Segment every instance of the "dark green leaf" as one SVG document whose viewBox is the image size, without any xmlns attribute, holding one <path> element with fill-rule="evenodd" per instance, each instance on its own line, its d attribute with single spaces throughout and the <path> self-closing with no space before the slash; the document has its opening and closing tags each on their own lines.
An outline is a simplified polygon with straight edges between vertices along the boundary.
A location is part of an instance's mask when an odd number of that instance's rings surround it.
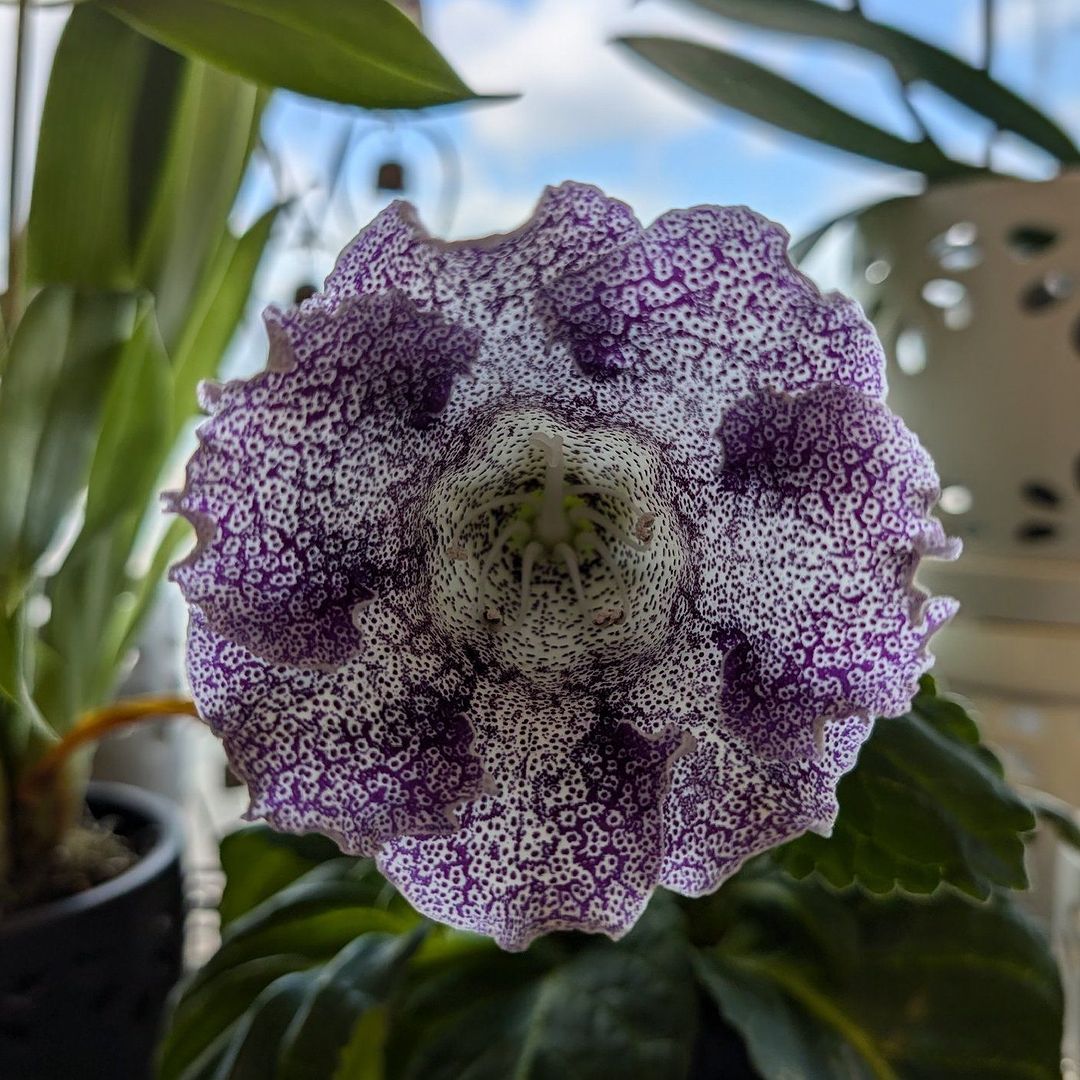
<svg viewBox="0 0 1080 1080">
<path fill-rule="evenodd" d="M 317 834 L 300 836 L 278 833 L 261 824 L 238 830 L 224 837 L 220 846 L 220 858 L 226 881 L 219 907 L 222 929 L 226 928 L 236 919 L 291 884 L 319 864 L 342 857 L 339 848 L 330 840 Z"/>
<path fill-rule="evenodd" d="M 686 1075 L 696 1028 L 696 1000 L 690 975 L 688 951 L 679 913 L 667 895 L 660 894 L 631 933 L 618 945 L 601 939 L 547 938 L 523 954 L 505 954 L 485 942 L 469 954 L 457 954 L 418 970 L 392 1014 L 388 1055 L 389 1074 L 399 1080 L 550 1080 L 608 1080 L 613 1074 L 628 1080 Z"/>
<path fill-rule="evenodd" d="M 219 1057 L 236 1025 L 263 991 L 283 975 L 307 969 L 312 961 L 304 955 L 283 954 L 258 957 L 221 972 L 215 979 L 202 983 L 193 990 L 185 988 L 175 1003 L 166 1035 L 159 1050 L 158 1080 L 174 1080 L 195 1070 L 201 1061 Z"/>
<path fill-rule="evenodd" d="M 1013 131 L 1067 164 L 1080 161 L 1080 150 L 1053 120 L 981 70 L 947 52 L 902 31 L 869 20 L 856 9 L 839 9 L 815 0 L 687 0 L 697 6 L 735 20 L 765 29 L 848 43 L 880 55 L 894 65 L 903 82 L 925 81 L 990 121 L 999 129 Z"/>
<path fill-rule="evenodd" d="M 214 376 L 244 312 L 257 268 L 280 209 L 276 206 L 266 213 L 239 239 L 226 232 L 213 260 L 207 269 L 198 295 L 190 307 L 183 332 L 173 352 L 174 384 L 172 431 L 177 432 L 196 409 L 196 387 L 200 381 Z"/>
<path fill-rule="evenodd" d="M 1052 829 L 1060 841 L 1080 850 L 1080 815 L 1076 809 L 1067 803 L 1044 792 L 1030 790 L 1026 792 L 1030 804 L 1039 822 Z"/>
<path fill-rule="evenodd" d="M 743 1033 L 755 1065 L 765 1077 L 840 1076 L 881 1080 L 947 1080 L 1058 1076 L 1062 1019 L 1061 989 L 1055 965 L 1043 937 L 1000 897 L 979 905 L 942 891 L 932 900 L 876 900 L 855 892 L 831 896 L 823 887 L 777 879 L 777 887 L 790 889 L 797 920 L 779 918 L 776 904 L 760 907 L 753 891 L 728 899 L 734 910 L 731 934 L 699 955 L 699 976 L 729 1021 Z M 820 935 L 828 935 L 833 925 L 850 923 L 858 935 L 844 964 L 813 957 L 802 947 L 808 911 L 821 920 Z M 804 902 L 812 890 L 818 894 L 815 906 Z M 740 891 L 739 878 L 724 887 Z"/>
<path fill-rule="evenodd" d="M 177 64 L 168 52 L 91 3 L 75 8 L 62 34 L 52 68 L 40 131 L 28 233 L 28 273 L 32 280 L 122 290 L 134 286 L 132 241 L 143 213 L 142 197 L 159 165 L 157 136 L 167 125 Z"/>
<path fill-rule="evenodd" d="M 267 86 L 284 88 L 315 97 L 371 108 L 416 108 L 469 99 L 475 96 L 416 27 L 390 0 L 309 0 L 301 5 L 288 0 L 185 0 L 181 6 L 173 0 L 100 0 L 103 6 L 162 43 Z"/>
<path fill-rule="evenodd" d="M 235 199 L 256 135 L 264 96 L 251 83 L 194 59 L 185 62 L 169 121 L 163 159 L 145 225 L 139 236 L 135 272 L 138 283 L 155 294 L 159 327 L 171 355 L 182 332 L 198 290 L 204 287 L 203 277 L 225 232 L 226 220 Z"/>
<path fill-rule="evenodd" d="M 639 56 L 681 82 L 720 103 L 792 133 L 826 145 L 901 168 L 917 171 L 932 179 L 971 174 L 980 170 L 950 160 L 931 141 L 910 142 L 849 114 L 803 88 L 750 61 L 718 49 L 686 41 L 657 37 L 625 37 L 617 40 Z"/>
<path fill-rule="evenodd" d="M 42 555 L 86 480 L 106 389 L 136 320 L 138 302 L 133 295 L 106 293 L 82 294 L 63 286 L 45 288 L 35 297 L 21 321 L 8 354 L 0 400 L 0 594 L 18 592 L 36 560 Z"/>
<path fill-rule="evenodd" d="M 367 934 L 345 946 L 327 965 L 312 973 L 304 999 L 291 1021 L 282 1039 L 276 1074 L 277 1080 L 308 1080 L 332 1077 L 357 1023 L 364 1015 L 386 1001 L 403 972 L 405 965 L 420 943 L 423 928 L 408 935 Z"/>
<path fill-rule="evenodd" d="M 875 892 L 887 892 L 896 885 L 915 893 L 930 893 L 943 881 L 982 899 L 996 886 L 1026 887 L 1023 835 L 1036 824 L 1029 808 L 1003 779 L 1001 767 L 990 751 L 979 744 L 977 727 L 958 702 L 938 695 L 928 677 L 910 712 L 901 718 L 878 720 L 855 769 L 838 785 L 840 812 L 831 839 L 808 834 L 780 848 L 775 857 L 790 872 L 800 877 L 816 870 L 838 888 L 856 881 Z"/>
</svg>

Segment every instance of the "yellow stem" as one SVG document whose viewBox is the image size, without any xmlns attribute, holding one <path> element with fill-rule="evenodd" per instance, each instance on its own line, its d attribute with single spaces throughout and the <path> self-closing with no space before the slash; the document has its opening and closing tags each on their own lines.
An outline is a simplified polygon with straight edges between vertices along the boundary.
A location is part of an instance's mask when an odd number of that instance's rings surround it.
<svg viewBox="0 0 1080 1080">
<path fill-rule="evenodd" d="M 71 730 L 34 763 L 21 779 L 17 791 L 18 800 L 25 802 L 32 801 L 39 796 L 72 753 L 81 746 L 99 739 L 104 735 L 126 725 L 157 717 L 181 714 L 198 717 L 194 702 L 184 698 L 148 697 L 122 701 L 85 713 Z"/>
</svg>

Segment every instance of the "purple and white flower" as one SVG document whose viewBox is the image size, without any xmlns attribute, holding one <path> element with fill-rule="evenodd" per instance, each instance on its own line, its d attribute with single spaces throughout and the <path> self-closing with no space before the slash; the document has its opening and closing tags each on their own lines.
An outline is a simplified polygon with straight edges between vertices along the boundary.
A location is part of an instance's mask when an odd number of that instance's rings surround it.
<svg viewBox="0 0 1080 1080">
<path fill-rule="evenodd" d="M 586 185 L 548 189 L 530 222 L 511 234 L 452 244 L 428 236 L 407 204 L 391 205 L 347 247 L 321 293 L 288 311 L 269 310 L 270 364 L 255 378 L 202 389 L 209 416 L 173 508 L 194 523 L 198 546 L 173 572 L 191 607 L 188 664 L 195 700 L 251 791 L 250 815 L 285 831 L 328 833 L 347 851 L 371 855 L 420 912 L 492 936 L 512 950 L 556 928 L 624 934 L 659 884 L 690 896 L 712 891 L 750 856 L 808 830 L 828 833 L 837 812 L 835 789 L 878 716 L 904 712 L 929 661 L 927 639 L 955 608 L 912 584 L 920 557 L 957 554 L 930 511 L 939 490 L 931 460 L 885 404 L 882 349 L 858 306 L 837 294 L 824 296 L 788 262 L 785 231 L 746 208 L 701 207 L 668 213 L 644 229 L 625 205 Z"/>
</svg>

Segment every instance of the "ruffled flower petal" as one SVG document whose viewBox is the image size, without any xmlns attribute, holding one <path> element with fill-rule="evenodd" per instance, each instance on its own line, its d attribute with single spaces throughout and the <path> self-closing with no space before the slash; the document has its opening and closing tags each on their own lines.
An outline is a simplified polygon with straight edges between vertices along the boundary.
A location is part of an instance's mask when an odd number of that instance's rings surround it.
<svg viewBox="0 0 1080 1080">
<path fill-rule="evenodd" d="M 938 495 L 937 478 L 929 457 L 902 423 L 881 403 L 834 384 L 796 396 L 766 390 L 730 408 L 717 435 L 725 465 L 710 517 L 709 568 L 716 585 L 705 593 L 712 621 L 720 628 L 726 663 L 720 705 L 723 728 L 767 757 L 813 757 L 825 723 L 854 715 L 866 718 L 903 713 L 932 661 L 926 647 L 929 637 L 955 610 L 955 602 L 942 598 L 931 600 L 912 581 L 922 555 L 951 558 L 959 552 L 929 513 Z"/>
<path fill-rule="evenodd" d="M 378 863 L 418 911 L 440 921 L 490 935 L 506 950 L 523 950 L 538 934 L 569 929 L 602 932 L 617 938 L 629 930 L 646 905 L 659 875 L 663 840 L 662 807 L 673 761 L 688 747 L 683 734 L 670 731 L 650 740 L 613 716 L 597 714 L 589 698 L 545 704 L 524 684 L 477 694 L 470 713 L 491 774 L 500 778 L 498 792 L 480 797 L 462 810 L 459 830 L 446 836 L 401 838 L 387 845 Z"/>
<path fill-rule="evenodd" d="M 213 629 L 265 659 L 307 666 L 337 666 L 362 646 L 355 615 L 362 604 L 415 578 L 414 520 L 400 510 L 399 494 L 431 480 L 432 446 L 421 434 L 446 406 L 453 383 L 467 373 L 479 346 L 476 333 L 421 312 L 397 293 L 346 301 L 331 313 L 314 308 L 266 315 L 272 354 L 268 371 L 252 379 L 227 384 L 213 394 L 213 416 L 199 428 L 200 446 L 188 465 L 186 489 L 170 498 L 170 507 L 193 522 L 200 544 L 171 574 L 190 604 L 197 606 Z"/>
<path fill-rule="evenodd" d="M 954 608 L 912 584 L 920 557 L 957 554 L 930 513 L 938 483 L 925 452 L 885 406 L 882 351 L 856 305 L 821 293 L 787 261 L 785 232 L 744 208 L 674 211 L 643 230 L 627 207 L 583 184 L 549 189 L 531 220 L 514 233 L 451 245 L 430 237 L 403 203 L 389 208 L 344 251 L 322 294 L 268 318 L 271 363 L 262 375 L 202 392 L 209 412 L 183 489 L 169 504 L 195 524 L 198 546 L 173 572 L 192 609 L 188 665 L 197 702 L 252 791 L 251 813 L 289 831 L 323 830 L 349 851 L 373 855 L 419 910 L 517 949 L 553 928 L 623 934 L 659 883 L 692 895 L 712 889 L 751 855 L 809 829 L 828 831 L 836 812 L 835 786 L 870 729 L 869 717 L 903 711 L 929 661 L 927 639 Z"/>
<path fill-rule="evenodd" d="M 544 289 L 549 312 L 581 369 L 601 378 L 625 374 L 658 379 L 665 391 L 692 384 L 694 392 L 721 406 L 760 385 L 795 391 L 833 381 L 875 397 L 884 397 L 884 355 L 874 331 L 856 303 L 836 293 L 826 296 L 791 264 L 787 254 L 788 234 L 782 227 L 744 207 L 701 207 L 665 214 L 642 233 L 584 269 L 566 273 Z"/>
<path fill-rule="evenodd" d="M 345 851 L 373 856 L 392 838 L 456 832 L 458 805 L 478 796 L 488 786 L 481 763 L 473 750 L 474 732 L 464 713 L 469 701 L 469 681 L 445 655 L 439 657 L 438 640 L 386 605 L 369 619 L 369 650 L 334 673 L 268 663 L 213 632 L 197 612 L 191 616 L 187 653 L 189 674 L 199 712 L 224 743 L 233 770 L 246 782 L 252 798 L 247 817 L 264 819 L 284 832 L 320 832 L 334 838 Z M 410 664 L 414 649 L 422 660 Z"/>
<path fill-rule="evenodd" d="M 697 741 L 695 748 L 676 762 L 664 809 L 665 843 L 659 883 L 686 896 L 699 896 L 713 891 L 749 858 L 811 830 L 828 836 L 838 811 L 835 789 L 840 777 L 854 766 L 859 748 L 871 732 L 871 724 L 858 718 L 832 723 L 826 731 L 820 756 L 794 761 L 766 760 L 739 741 L 725 738 L 707 723 L 696 725 Z"/>
</svg>

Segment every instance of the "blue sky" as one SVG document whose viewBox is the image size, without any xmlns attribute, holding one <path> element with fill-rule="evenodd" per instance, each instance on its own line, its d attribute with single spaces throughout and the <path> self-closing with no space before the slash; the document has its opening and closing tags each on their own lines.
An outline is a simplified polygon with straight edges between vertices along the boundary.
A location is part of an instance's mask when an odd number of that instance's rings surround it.
<svg viewBox="0 0 1080 1080">
<path fill-rule="evenodd" d="M 633 204 L 645 221 L 670 207 L 706 202 L 747 204 L 785 224 L 795 236 L 843 209 L 918 188 L 918 178 L 779 133 L 681 90 L 609 42 L 620 33 L 658 33 L 717 44 L 753 57 L 880 125 L 911 136 L 910 120 L 896 99 L 890 73 L 860 51 L 753 31 L 708 15 L 681 0 L 425 0 L 426 31 L 469 83 L 482 92 L 519 91 L 517 102 L 451 108 L 384 118 L 279 93 L 267 113 L 264 134 L 285 168 L 287 193 L 318 214 L 328 158 L 350 124 L 365 135 L 350 159 L 346 182 L 315 245 L 307 244 L 295 231 L 279 238 L 252 305 L 287 302 L 299 280 L 321 280 L 338 249 L 383 205 L 371 190 L 374 171 L 384 156 L 403 160 L 412 182 L 408 193 L 432 231 L 459 237 L 511 229 L 525 218 L 543 186 L 569 178 L 593 182 Z M 998 27 L 994 74 L 1051 111 L 1075 135 L 1080 136 L 1080 0 L 996 0 Z M 864 0 L 864 12 L 978 61 L 980 0 Z M 977 118 L 923 94 L 918 102 L 935 134 L 955 152 L 979 158 L 987 131 Z M 63 21 L 63 11 L 38 12 L 33 98 L 40 101 L 50 51 Z M 461 164 L 461 187 L 451 220 L 444 212 L 446 185 L 433 141 L 451 143 Z M 266 168 L 254 170 L 236 219 L 241 226 L 275 197 Z M 1039 156 L 1001 146 L 998 161 L 1026 175 L 1046 175 L 1047 165 Z M 0 116 L 5 116 L 10 57 L 0 60 Z M 0 41 L 11 42 L 11 8 L 0 12 Z M 239 362 L 242 368 L 255 364 L 255 333 Z"/>
</svg>

